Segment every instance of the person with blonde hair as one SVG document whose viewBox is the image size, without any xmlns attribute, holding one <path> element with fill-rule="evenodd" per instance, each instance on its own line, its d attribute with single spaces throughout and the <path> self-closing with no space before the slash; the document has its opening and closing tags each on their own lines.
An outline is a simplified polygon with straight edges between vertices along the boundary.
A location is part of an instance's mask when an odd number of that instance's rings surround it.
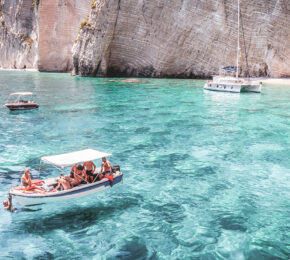
<svg viewBox="0 0 290 260">
<path fill-rule="evenodd" d="M 24 171 L 24 173 L 21 178 L 21 185 L 26 189 L 24 190 L 31 191 L 35 190 L 40 192 L 44 192 L 46 191 L 42 188 L 37 186 L 38 185 L 32 184 L 32 182 L 30 173 L 30 169 L 28 168 L 27 167 Z"/>
</svg>

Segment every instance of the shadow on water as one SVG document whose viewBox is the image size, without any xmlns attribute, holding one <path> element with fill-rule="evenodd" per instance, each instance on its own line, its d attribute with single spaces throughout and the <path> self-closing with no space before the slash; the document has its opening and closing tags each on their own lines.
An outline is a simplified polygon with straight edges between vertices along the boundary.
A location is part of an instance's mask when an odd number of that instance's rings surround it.
<svg viewBox="0 0 290 260">
<path fill-rule="evenodd" d="M 29 218 L 27 217 L 23 220 L 16 219 L 16 213 L 15 216 L 15 221 L 17 225 L 17 230 L 27 233 L 32 234 L 30 233 L 42 235 L 45 232 L 50 232 L 54 230 L 61 229 L 68 232 L 79 231 L 81 226 L 82 231 L 83 230 L 90 226 L 107 219 L 112 217 L 116 214 L 120 214 L 122 212 L 127 210 L 132 207 L 138 205 L 139 199 L 133 198 L 129 198 L 125 200 L 116 200 L 112 201 L 109 205 L 101 204 L 90 206 L 81 207 L 79 206 L 75 206 L 69 209 L 62 212 L 51 215 L 38 214 Z M 19 213 L 30 212 L 30 214 L 39 210 L 35 210 L 28 208 L 22 208 Z M 53 206 L 50 210 L 54 210 Z"/>
<path fill-rule="evenodd" d="M 149 259 L 153 260 L 154 259 L 158 259 L 158 258 L 155 251 L 154 252 L 150 254 L 148 250 L 145 241 L 141 238 L 136 236 L 132 236 L 134 237 L 129 238 L 125 243 L 121 244 L 118 250 L 117 254 L 111 257 L 107 258 L 108 260 L 119 259 Z"/>
<path fill-rule="evenodd" d="M 194 176 L 197 177 L 205 177 L 209 175 L 213 175 L 218 173 L 218 168 L 213 166 L 205 166 L 207 167 L 202 167 L 196 170 L 195 169 Z"/>
</svg>

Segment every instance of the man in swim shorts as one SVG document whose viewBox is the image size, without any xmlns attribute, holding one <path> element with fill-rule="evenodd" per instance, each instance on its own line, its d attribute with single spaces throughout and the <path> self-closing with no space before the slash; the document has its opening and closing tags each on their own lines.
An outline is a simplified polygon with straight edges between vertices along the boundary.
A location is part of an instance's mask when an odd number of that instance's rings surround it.
<svg viewBox="0 0 290 260">
<path fill-rule="evenodd" d="M 83 167 L 85 168 L 87 176 L 87 181 L 91 183 L 93 182 L 94 178 L 94 174 L 96 166 L 92 161 L 88 161 L 84 163 Z"/>
<path fill-rule="evenodd" d="M 110 175 L 112 171 L 111 165 L 110 161 L 106 160 L 105 156 L 104 158 L 103 156 L 102 161 L 100 173 L 100 178 L 104 177 L 106 175 Z"/>
</svg>

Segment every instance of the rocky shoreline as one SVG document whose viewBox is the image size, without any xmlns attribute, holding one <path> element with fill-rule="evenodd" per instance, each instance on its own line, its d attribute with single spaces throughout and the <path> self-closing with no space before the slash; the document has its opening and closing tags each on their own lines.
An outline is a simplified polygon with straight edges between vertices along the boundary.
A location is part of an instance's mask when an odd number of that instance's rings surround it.
<svg viewBox="0 0 290 260">
<path fill-rule="evenodd" d="M 238 14 L 236 1 L 230 2 L 210 0 L 203 3 L 197 0 L 179 1 L 161 0 L 156 2 L 145 0 L 136 2 L 132 0 L 123 1 L 117 0 L 93 0 L 90 4 L 85 0 L 76 1 L 70 0 L 60 3 L 56 0 L 46 1 L 27 1 L 3 0 L 0 4 L 0 68 L 17 69 L 32 69 L 51 72 L 72 72 L 73 75 L 95 77 L 141 77 L 164 78 L 193 78 L 206 79 L 218 73 L 222 66 L 235 65 L 238 27 L 237 20 Z M 241 2 L 240 75 L 245 76 L 248 69 L 251 77 L 268 77 L 281 78 L 290 77 L 290 26 L 290 13 L 289 6 L 283 1 L 270 0 L 266 2 L 262 0 L 252 1 L 246 0 Z"/>
</svg>

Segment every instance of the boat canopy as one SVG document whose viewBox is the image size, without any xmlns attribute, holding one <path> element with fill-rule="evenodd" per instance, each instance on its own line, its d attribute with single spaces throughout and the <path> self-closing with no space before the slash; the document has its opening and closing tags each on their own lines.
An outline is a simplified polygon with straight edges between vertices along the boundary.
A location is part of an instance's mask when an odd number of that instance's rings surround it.
<svg viewBox="0 0 290 260">
<path fill-rule="evenodd" d="M 92 149 L 86 149 L 74 152 L 73 152 L 57 155 L 49 156 L 45 156 L 40 159 L 43 161 L 49 163 L 56 166 L 63 167 L 71 166 L 78 163 L 82 163 L 88 161 L 99 159 L 103 157 L 108 157 L 112 155 L 112 154 L 107 153 L 99 151 Z"/>
<path fill-rule="evenodd" d="M 12 96 L 17 95 L 21 95 L 26 96 L 33 95 L 33 93 L 31 92 L 17 92 L 9 94 Z"/>
</svg>

